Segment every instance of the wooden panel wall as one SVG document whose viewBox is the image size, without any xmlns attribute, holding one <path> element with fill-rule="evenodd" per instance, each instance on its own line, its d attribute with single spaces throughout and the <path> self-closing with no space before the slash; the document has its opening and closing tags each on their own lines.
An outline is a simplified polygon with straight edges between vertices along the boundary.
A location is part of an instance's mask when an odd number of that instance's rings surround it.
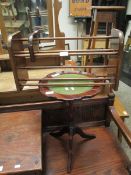
<svg viewBox="0 0 131 175">
<path fill-rule="evenodd" d="M 75 105 L 72 112 L 74 118 L 74 122 L 76 123 L 93 122 L 98 122 L 98 123 L 106 120 L 106 114 L 107 100 L 102 100 L 102 99 L 99 101 L 92 101 L 91 103 L 86 102 L 86 104 L 79 105 Z M 69 112 L 68 107 L 64 107 L 64 108 L 53 109 L 47 110 L 43 109 L 43 113 L 42 114 L 44 122 L 44 126 L 48 127 L 64 125 L 68 124 L 69 118 L 68 119 L 70 111 Z"/>
</svg>

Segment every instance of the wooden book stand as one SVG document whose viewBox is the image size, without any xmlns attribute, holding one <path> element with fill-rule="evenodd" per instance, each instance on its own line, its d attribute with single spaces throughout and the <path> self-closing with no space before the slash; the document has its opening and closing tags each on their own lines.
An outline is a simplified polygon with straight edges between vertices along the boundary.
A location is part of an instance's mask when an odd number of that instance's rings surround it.
<svg viewBox="0 0 131 175">
<path fill-rule="evenodd" d="M 91 65 L 80 66 L 76 66 L 76 68 L 81 68 L 81 70 L 86 69 L 91 73 L 95 73 L 96 75 L 97 70 L 101 69 L 97 75 L 97 76 L 101 77 L 102 76 L 112 76 L 115 78 L 114 83 L 114 89 L 118 89 L 119 75 L 120 68 L 122 56 L 123 40 L 123 35 L 120 31 L 116 29 L 112 29 L 112 32 L 110 36 L 92 36 L 90 37 L 88 36 L 76 38 L 55 37 L 39 38 L 34 38 L 34 37 L 37 32 L 34 32 L 29 38 L 22 38 L 21 34 L 19 33 L 13 34 L 15 35 L 10 36 L 8 45 L 8 49 L 12 66 L 13 71 L 16 85 L 18 91 L 22 91 L 23 87 L 22 81 L 26 82 L 29 80 L 28 76 L 28 71 L 31 70 L 53 69 L 57 69 L 66 68 L 66 67 L 60 65 L 64 65 L 64 62 L 67 56 L 74 56 L 83 55 L 87 56 L 96 55 L 100 56 L 101 55 L 105 55 L 108 57 L 108 61 L 105 61 L 103 64 L 99 65 L 93 65 L 93 61 Z M 97 49 L 75 50 L 70 50 L 58 49 L 56 48 L 52 50 L 35 50 L 34 47 L 35 44 L 43 41 L 44 42 L 55 40 L 56 42 L 66 40 L 83 40 L 86 39 L 93 40 L 98 39 L 102 39 L 109 40 L 110 46 L 109 48 L 105 49 Z M 49 59 L 55 62 L 49 63 L 45 62 Z M 102 68 L 103 70 L 104 68 L 105 74 L 103 74 Z M 67 67 L 69 69 L 74 67 Z M 58 58 L 56 59 L 54 61 L 54 58 Z M 112 59 L 113 61 L 114 59 L 113 64 L 112 63 Z M 24 47 L 27 46 L 27 49 Z"/>
</svg>

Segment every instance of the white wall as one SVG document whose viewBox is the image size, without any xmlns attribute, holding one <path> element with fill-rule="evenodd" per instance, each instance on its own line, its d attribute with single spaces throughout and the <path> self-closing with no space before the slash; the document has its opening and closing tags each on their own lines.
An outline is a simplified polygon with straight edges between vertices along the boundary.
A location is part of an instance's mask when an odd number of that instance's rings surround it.
<svg viewBox="0 0 131 175">
<path fill-rule="evenodd" d="M 59 14 L 59 19 L 60 31 L 65 33 L 65 37 L 77 37 L 77 23 L 74 22 L 74 18 L 69 16 L 69 0 L 61 0 L 62 4 L 62 7 Z M 77 49 L 77 43 L 74 39 L 73 41 L 66 41 L 66 43 L 69 43 L 70 47 L 70 49 L 75 50 Z M 80 36 L 82 34 L 83 30 L 83 24 L 81 23 L 79 24 L 78 25 L 78 36 Z M 79 49 L 83 48 L 82 47 L 82 43 L 83 42 L 79 41 Z"/>
<path fill-rule="evenodd" d="M 60 0 L 62 3 L 62 8 L 59 15 L 59 20 L 60 28 L 61 32 L 64 32 L 66 37 L 77 37 L 77 25 L 74 21 L 74 18 L 69 16 L 69 0 Z M 67 41 L 69 42 L 65 42 L 70 44 L 70 49 L 77 49 L 77 42 L 75 41 Z M 131 21 L 130 23 L 127 27 L 127 31 L 125 37 L 125 44 L 126 42 L 131 30 Z M 131 15 L 131 0 L 128 0 L 127 15 Z M 83 31 L 84 33 L 83 28 L 83 24 L 79 25 L 78 34 L 80 37 Z M 82 44 L 79 40 L 79 49 L 83 48 L 82 47 Z"/>
<path fill-rule="evenodd" d="M 125 37 L 124 43 L 125 45 L 128 39 L 128 37 L 131 31 L 131 19 L 128 23 L 125 36 Z M 126 13 L 127 15 L 131 15 L 131 0 L 128 0 L 127 12 Z"/>
<path fill-rule="evenodd" d="M 127 11 L 127 15 L 131 15 L 131 0 L 128 0 L 128 4 Z"/>
</svg>

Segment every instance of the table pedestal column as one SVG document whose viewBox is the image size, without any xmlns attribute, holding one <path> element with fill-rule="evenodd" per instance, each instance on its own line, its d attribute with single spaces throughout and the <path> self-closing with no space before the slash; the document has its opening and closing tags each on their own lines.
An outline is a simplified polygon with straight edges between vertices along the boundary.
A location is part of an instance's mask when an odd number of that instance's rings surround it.
<svg viewBox="0 0 131 175">
<path fill-rule="evenodd" d="M 75 127 L 73 112 L 74 111 L 73 100 L 69 101 L 65 101 L 68 114 L 68 126 L 66 126 L 62 128 L 58 131 L 50 133 L 51 136 L 52 134 L 52 136 L 57 138 L 60 137 L 65 134 L 68 133 L 68 159 L 67 168 L 67 172 L 70 173 L 72 168 L 73 146 L 73 136 L 76 134 L 80 135 L 83 138 L 87 140 L 95 139 L 96 137 L 95 135 L 89 134 L 84 133 L 81 128 L 80 128 L 76 126 Z"/>
</svg>

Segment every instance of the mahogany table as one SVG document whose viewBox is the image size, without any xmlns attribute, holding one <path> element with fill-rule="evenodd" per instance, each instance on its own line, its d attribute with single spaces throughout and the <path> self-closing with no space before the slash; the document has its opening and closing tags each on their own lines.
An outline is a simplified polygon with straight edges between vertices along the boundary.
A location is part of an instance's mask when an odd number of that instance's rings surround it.
<svg viewBox="0 0 131 175">
<path fill-rule="evenodd" d="M 100 86 L 93 86 L 92 84 L 96 82 L 96 80 L 91 79 L 95 76 L 79 71 L 81 72 L 70 72 L 62 71 L 60 72 L 56 72 L 49 74 L 39 82 L 41 84 L 40 89 L 40 91 L 43 95 L 64 101 L 66 105 L 67 116 L 68 118 L 68 125 L 62 128 L 58 131 L 51 133 L 50 134 L 55 137 L 59 137 L 66 133 L 68 133 L 69 137 L 68 138 L 68 159 L 67 172 L 70 173 L 72 168 L 72 153 L 73 141 L 73 137 L 75 134 L 79 134 L 82 138 L 89 140 L 96 138 L 95 135 L 91 134 L 84 133 L 81 128 L 77 127 L 74 122 L 74 118 L 73 111 L 74 107 L 73 106 L 74 101 L 83 99 L 84 98 L 89 98 L 98 94 L 101 90 Z M 43 84 L 44 86 L 41 85 Z"/>
</svg>

